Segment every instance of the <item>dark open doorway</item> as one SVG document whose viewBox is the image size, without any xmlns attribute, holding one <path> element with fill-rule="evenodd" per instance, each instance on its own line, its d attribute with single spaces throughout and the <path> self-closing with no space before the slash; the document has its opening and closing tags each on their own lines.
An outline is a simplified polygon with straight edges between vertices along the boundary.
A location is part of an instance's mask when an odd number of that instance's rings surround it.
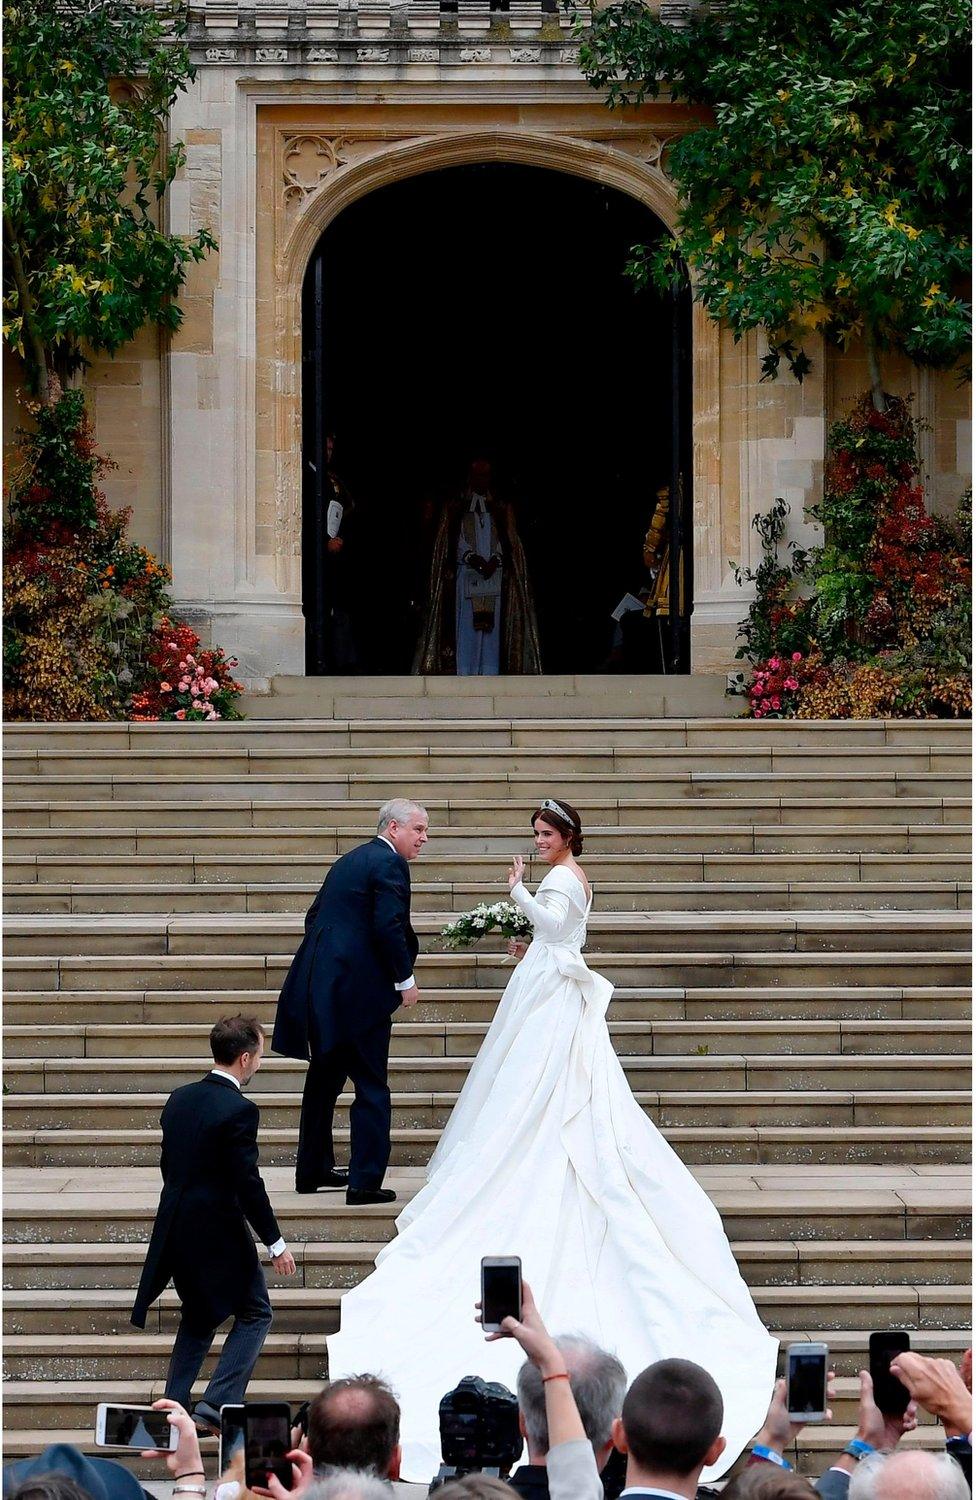
<svg viewBox="0 0 976 1500">
<path fill-rule="evenodd" d="M 690 513 L 690 301 L 636 289 L 624 272 L 632 246 L 663 234 L 661 222 L 637 200 L 594 182 L 535 167 L 494 163 L 437 171 L 379 189 L 345 209 L 322 236 L 306 275 L 303 311 L 304 409 L 303 571 L 308 673 L 342 670 L 330 642 L 330 564 L 325 547 L 323 470 L 326 432 L 337 434 L 333 467 L 357 506 L 344 590 L 353 603 L 356 672 L 409 673 L 422 624 L 433 533 L 444 503 L 461 491 L 471 457 L 488 454 L 498 488 L 514 505 L 536 603 L 545 672 L 593 672 L 610 668 L 616 604 L 648 583 L 641 552 L 658 490 L 683 471 L 683 522 Z M 649 620 L 629 636 L 630 669 L 666 670 L 667 626 Z M 667 669 L 688 671 L 687 620 L 672 633 Z M 685 523 L 681 570 L 690 581 L 691 527 Z M 684 588 L 681 608 L 690 613 L 690 588 Z"/>
</svg>

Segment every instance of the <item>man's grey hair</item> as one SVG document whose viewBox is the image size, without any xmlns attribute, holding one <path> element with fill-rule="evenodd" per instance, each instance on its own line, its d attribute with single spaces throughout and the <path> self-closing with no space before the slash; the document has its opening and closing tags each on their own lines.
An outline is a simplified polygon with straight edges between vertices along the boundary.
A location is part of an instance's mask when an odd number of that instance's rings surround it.
<svg viewBox="0 0 976 1500">
<path fill-rule="evenodd" d="M 366 1470 L 330 1470 L 317 1480 L 304 1492 L 303 1500 L 390 1500 L 391 1486 Z"/>
<path fill-rule="evenodd" d="M 412 800 L 403 798 L 394 798 L 385 802 L 379 809 L 377 833 L 381 835 L 393 820 L 400 824 L 407 822 L 414 812 L 419 812 L 427 818 L 427 811 L 422 804 Z"/>
<path fill-rule="evenodd" d="M 848 1500 L 889 1500 L 889 1496 L 911 1496 L 913 1500 L 970 1500 L 970 1491 L 962 1467 L 948 1454 L 906 1449 L 892 1454 L 874 1453 L 861 1460 L 851 1477 Z"/>
<path fill-rule="evenodd" d="M 596 1451 L 610 1441 L 612 1424 L 620 1415 L 627 1384 L 626 1372 L 619 1359 L 583 1335 L 560 1335 L 554 1341 L 565 1357 L 571 1387 L 587 1439 Z M 517 1379 L 517 1395 L 530 1449 L 541 1454 L 549 1452 L 549 1438 L 545 1404 L 545 1389 L 539 1369 L 529 1360 L 521 1366 Z"/>
</svg>

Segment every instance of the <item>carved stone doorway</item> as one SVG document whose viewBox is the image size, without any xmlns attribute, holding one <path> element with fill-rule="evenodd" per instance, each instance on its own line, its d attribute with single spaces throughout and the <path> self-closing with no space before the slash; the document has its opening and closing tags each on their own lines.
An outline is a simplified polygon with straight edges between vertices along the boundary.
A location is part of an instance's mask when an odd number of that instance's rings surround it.
<svg viewBox="0 0 976 1500">
<path fill-rule="evenodd" d="M 673 478 L 674 398 L 686 433 L 690 408 L 689 360 L 673 362 L 675 335 L 687 352 L 691 310 L 651 291 L 637 292 L 623 272 L 633 245 L 653 241 L 664 227 L 647 205 L 605 184 L 540 167 L 498 162 L 445 168 L 378 188 L 345 208 L 323 233 L 307 267 L 303 300 L 303 607 L 306 619 L 306 671 L 409 672 L 423 614 L 432 537 L 443 505 L 463 487 L 467 463 L 480 451 L 492 460 L 499 489 L 513 498 L 536 598 L 545 671 L 597 672 L 614 662 L 614 606 L 647 582 L 641 548 L 658 488 Z M 335 660 L 321 473 L 327 432 L 338 436 L 333 465 L 359 506 L 344 588 L 354 599 L 355 660 Z M 627 635 L 628 668 L 661 671 L 661 632 L 650 622 Z M 689 447 L 681 438 L 685 507 L 691 512 Z M 686 632 L 677 665 L 688 671 Z M 691 580 L 690 525 L 684 561 Z"/>
</svg>

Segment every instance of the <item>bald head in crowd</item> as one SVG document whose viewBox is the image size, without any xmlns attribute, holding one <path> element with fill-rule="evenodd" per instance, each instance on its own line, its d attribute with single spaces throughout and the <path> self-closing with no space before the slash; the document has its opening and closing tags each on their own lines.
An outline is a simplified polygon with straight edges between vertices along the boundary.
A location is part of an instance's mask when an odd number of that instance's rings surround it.
<svg viewBox="0 0 976 1500">
<path fill-rule="evenodd" d="M 377 1377 L 365 1374 L 329 1382 L 310 1405 L 306 1445 L 316 1469 L 331 1468 L 366 1471 L 384 1480 L 398 1480 L 401 1456 L 399 1442 L 400 1408 L 390 1388 Z"/>
</svg>

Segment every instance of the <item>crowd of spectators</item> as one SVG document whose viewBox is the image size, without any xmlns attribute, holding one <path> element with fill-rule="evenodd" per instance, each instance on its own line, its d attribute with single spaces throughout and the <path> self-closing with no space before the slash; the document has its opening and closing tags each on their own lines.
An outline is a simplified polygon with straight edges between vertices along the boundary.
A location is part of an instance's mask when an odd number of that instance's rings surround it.
<svg viewBox="0 0 976 1500">
<path fill-rule="evenodd" d="M 446 1479 L 435 1491 L 440 1500 L 491 1500 L 518 1495 L 524 1500 L 652 1500 L 694 1500 L 719 1495 L 728 1500 L 964 1500 L 971 1495 L 972 1352 L 958 1369 L 951 1360 L 901 1353 L 890 1366 L 912 1397 L 902 1417 L 885 1416 L 875 1404 L 870 1374 L 861 1371 L 856 1437 L 831 1459 L 815 1484 L 793 1470 L 791 1460 L 802 1425 L 789 1420 L 785 1380 L 777 1382 L 763 1427 L 722 1488 L 700 1488 L 700 1477 L 724 1452 L 722 1396 L 712 1377 L 698 1365 L 677 1358 L 658 1361 L 628 1383 L 616 1356 L 579 1336 L 549 1336 L 526 1285 L 521 1320 L 507 1319 L 500 1337 L 515 1337 L 526 1355 L 517 1383 L 519 1423 L 529 1458 L 507 1480 L 482 1471 Z M 293 1437 L 291 1491 L 273 1477 L 254 1494 L 262 1500 L 389 1500 L 400 1471 L 400 1410 L 394 1393 L 378 1376 L 364 1375 L 333 1381 L 312 1399 Z M 60 1445 L 4 1468 L 4 1500 L 146 1500 L 146 1492 L 123 1464 Z M 189 1414 L 174 1401 L 159 1401 L 180 1436 L 174 1453 L 143 1456 L 164 1459 L 173 1477 L 175 1497 L 206 1497 L 207 1487 L 198 1429 Z M 945 1448 L 938 1452 L 901 1442 L 917 1425 L 920 1409 L 941 1423 Z M 222 1477 L 211 1500 L 253 1500 L 244 1486 L 243 1454 Z"/>
</svg>

